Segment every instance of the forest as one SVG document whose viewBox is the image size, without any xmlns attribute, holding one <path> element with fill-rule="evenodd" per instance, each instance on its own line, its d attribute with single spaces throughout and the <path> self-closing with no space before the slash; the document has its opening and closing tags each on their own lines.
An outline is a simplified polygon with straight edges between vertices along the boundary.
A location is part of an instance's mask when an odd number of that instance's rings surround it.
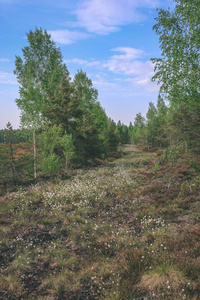
<svg viewBox="0 0 200 300">
<path fill-rule="evenodd" d="M 98 90 L 93 87 L 92 81 L 83 70 L 78 70 L 72 80 L 63 59 L 61 51 L 52 40 L 46 30 L 36 29 L 27 33 L 28 45 L 22 49 L 23 57 L 16 56 L 14 73 L 19 83 L 19 99 L 16 99 L 16 103 L 21 112 L 21 130 L 13 130 L 12 125 L 8 122 L 7 127 L 0 131 L 1 150 L 0 155 L 1 181 L 5 186 L 8 182 L 15 184 L 33 181 L 38 177 L 66 176 L 69 166 L 73 168 L 101 163 L 105 158 L 116 154 L 119 145 L 128 143 L 147 147 L 148 149 L 158 147 L 163 148 L 166 158 L 173 160 L 180 153 L 190 153 L 194 158 L 199 152 L 200 105 L 199 78 L 199 20 L 197 14 L 192 14 L 198 3 L 185 4 L 181 1 L 173 12 L 160 9 L 153 29 L 159 37 L 162 58 L 151 58 L 155 68 L 155 74 L 152 80 L 160 83 L 160 91 L 156 105 L 150 101 L 146 118 L 139 113 L 137 114 L 133 124 L 125 125 L 120 122 L 116 123 L 108 117 L 98 101 Z"/>
<path fill-rule="evenodd" d="M 9 121 L 5 129 L 0 131 L 1 153 L 0 167 L 1 169 L 1 180 L 4 185 L 11 184 L 25 183 L 34 180 L 39 177 L 52 177 L 60 175 L 65 176 L 69 167 L 78 167 L 97 164 L 98 160 L 102 160 L 117 151 L 119 143 L 129 143 L 128 128 L 120 122 L 116 125 L 116 123 L 108 117 L 98 101 L 98 91 L 93 86 L 93 84 L 85 72 L 79 70 L 72 80 L 66 66 L 63 62 L 62 54 L 60 50 L 51 39 L 46 30 L 36 28 L 34 32 L 30 31 L 27 35 L 29 46 L 23 48 L 23 59 L 17 56 L 15 62 L 16 68 L 14 71 L 20 86 L 19 94 L 20 98 L 16 102 L 21 111 L 21 129 L 17 130 L 13 130 Z"/>
<path fill-rule="evenodd" d="M 199 202 L 200 198 L 200 1 L 176 0 L 174 11 L 158 9 L 154 31 L 158 36 L 162 53 L 161 58 L 152 58 L 155 70 L 155 74 L 152 80 L 158 82 L 160 89 L 156 105 L 150 101 L 146 117 L 138 111 L 134 121 L 127 126 L 108 117 L 98 100 L 98 91 L 86 73 L 80 68 L 72 79 L 59 49 L 46 31 L 39 27 L 27 34 L 28 46 L 22 48 L 22 57 L 16 56 L 14 73 L 19 84 L 19 96 L 16 103 L 21 112 L 20 129 L 15 130 L 9 121 L 4 130 L 0 130 L 0 224 L 1 228 L 0 241 L 0 299 L 70 299 L 77 300 L 110 299 L 114 300 L 153 299 L 175 299 L 198 300 L 200 296 L 199 292 L 200 256 L 199 250 L 200 224 Z"/>
</svg>

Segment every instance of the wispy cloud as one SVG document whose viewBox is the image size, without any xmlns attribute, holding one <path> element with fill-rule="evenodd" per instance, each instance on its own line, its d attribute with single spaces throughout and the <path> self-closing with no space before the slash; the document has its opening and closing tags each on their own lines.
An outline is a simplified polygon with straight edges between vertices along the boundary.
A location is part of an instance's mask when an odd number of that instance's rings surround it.
<svg viewBox="0 0 200 300">
<path fill-rule="evenodd" d="M 17 82 L 16 78 L 13 73 L 4 72 L 0 72 L 0 84 L 10 84 L 14 85 L 12 84 L 17 84 Z"/>
<path fill-rule="evenodd" d="M 83 65 L 91 67 L 99 66 L 101 63 L 100 61 L 96 61 L 92 60 L 94 61 L 83 60 L 78 58 L 74 58 L 70 60 L 65 60 L 63 61 L 67 64 L 74 64 Z"/>
<path fill-rule="evenodd" d="M 145 74 L 141 76 L 137 76 L 136 78 L 129 78 L 125 80 L 129 82 L 130 82 L 136 87 L 143 90 L 151 92 L 158 92 L 160 88 L 156 83 L 152 83 L 151 81 L 152 75 L 150 74 Z"/>
<path fill-rule="evenodd" d="M 158 5 L 158 0 L 116 0 L 84 0 L 74 12 L 76 16 L 77 20 L 73 25 L 83 27 L 89 31 L 98 34 L 108 34 L 119 30 L 119 26 L 131 23 L 135 23 L 140 22 L 145 19 L 144 9 L 141 13 L 141 8 L 145 9 L 154 8 Z"/>
<path fill-rule="evenodd" d="M 107 90 L 105 91 L 110 90 L 108 91 L 113 90 L 116 92 L 116 90 L 120 88 L 118 84 L 110 82 L 105 79 L 101 74 L 96 74 L 94 80 L 93 79 L 93 84 L 99 88 L 101 88 L 101 90 Z"/>
<path fill-rule="evenodd" d="M 53 40 L 61 44 L 71 44 L 81 39 L 85 39 L 89 37 L 89 34 L 81 32 L 76 31 L 62 30 L 57 30 L 53 31 L 48 31 L 48 32 L 51 36 Z"/>
<path fill-rule="evenodd" d="M 130 82 L 136 87 L 143 90 L 155 92 L 155 91 L 159 91 L 159 86 L 152 82 L 151 79 L 154 74 L 154 66 L 150 60 L 144 61 L 146 53 L 142 49 L 138 49 L 129 47 L 118 47 L 111 50 L 120 53 L 111 56 L 109 60 L 103 62 L 97 61 L 91 61 L 85 60 L 78 58 L 74 58 L 70 60 L 65 60 L 65 63 L 70 64 L 81 65 L 92 67 L 97 67 L 102 70 L 102 69 L 106 70 L 106 69 L 116 74 L 120 74 L 122 78 L 117 78 L 116 80 L 123 82 L 123 81 Z M 103 84 L 107 85 L 106 81 L 100 77 L 94 81 L 94 84 L 103 86 Z M 113 87 L 117 85 L 109 83 L 109 87 Z"/>
<path fill-rule="evenodd" d="M 111 50 L 114 51 L 122 53 L 123 54 L 119 54 L 113 55 L 105 64 L 104 62 L 104 67 L 108 68 L 111 72 L 118 73 L 128 75 L 136 75 L 141 73 L 142 69 L 149 69 L 150 67 L 150 62 L 146 62 L 146 63 L 136 60 L 136 59 L 140 58 L 144 55 L 144 51 L 140 49 L 137 49 L 129 47 L 119 47 Z"/>
<path fill-rule="evenodd" d="M 151 61 L 147 61 L 137 60 L 144 57 L 145 53 L 143 50 L 139 49 L 123 47 L 119 47 L 112 50 L 122 53 L 122 54 L 113 55 L 107 62 L 103 64 L 104 67 L 117 74 L 124 75 L 126 81 L 132 82 L 133 85 L 146 90 L 151 91 L 158 91 L 159 87 L 154 83 L 151 82 L 151 78 L 153 77 L 154 73 L 154 67 Z M 128 78 L 125 77 L 128 76 Z"/>
<path fill-rule="evenodd" d="M 10 62 L 10 59 L 6 58 L 0 58 L 0 62 Z"/>
<path fill-rule="evenodd" d="M 145 60 L 146 54 L 142 49 L 138 49 L 129 47 L 118 47 L 110 50 L 114 52 L 118 52 L 118 54 L 112 55 L 109 60 L 103 62 L 99 61 L 91 60 L 92 61 L 85 60 L 78 58 L 74 58 L 69 60 L 65 60 L 65 64 L 73 64 L 83 66 L 95 67 L 100 70 L 104 69 L 119 75 L 122 75 L 114 80 L 124 82 L 131 82 L 136 88 L 144 90 L 154 92 L 159 90 L 159 86 L 151 81 L 151 79 L 154 75 L 154 67 L 152 62 L 148 60 Z M 106 85 L 110 87 L 116 87 L 116 84 L 109 83 L 109 86 L 107 83 L 102 77 L 99 77 L 98 80 L 94 80 L 94 84 L 101 86 Z"/>
<path fill-rule="evenodd" d="M 127 60 L 132 59 L 141 58 L 144 54 L 145 52 L 143 50 L 129 47 L 118 47 L 110 50 L 118 52 L 121 52 L 125 54 L 117 55 L 113 56 L 113 58 L 120 59 L 129 59 Z"/>
<path fill-rule="evenodd" d="M 64 60 L 65 63 L 69 63 L 81 65 L 85 65 L 89 62 L 86 60 L 75 58 L 74 58 L 70 60 Z"/>
</svg>

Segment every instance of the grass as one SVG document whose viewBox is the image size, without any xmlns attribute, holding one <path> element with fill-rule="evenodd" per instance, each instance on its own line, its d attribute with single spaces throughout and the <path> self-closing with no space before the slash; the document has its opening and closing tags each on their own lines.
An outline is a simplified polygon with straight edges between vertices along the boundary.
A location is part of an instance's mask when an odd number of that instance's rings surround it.
<svg viewBox="0 0 200 300">
<path fill-rule="evenodd" d="M 150 299 L 199 299 L 199 277 L 200 271 L 199 248 L 200 227 L 199 220 L 199 202 L 200 186 L 197 173 L 193 174 L 185 158 L 178 167 L 158 164 L 155 170 L 156 153 L 145 153 L 132 146 L 124 147 L 125 155 L 101 167 L 88 170 L 81 170 L 67 180 L 39 183 L 6 195 L 0 199 L 0 252 L 0 299 L 71 299 L 78 300 L 93 299 L 130 300 L 143 298 Z"/>
<path fill-rule="evenodd" d="M 141 287 L 151 288 L 155 290 L 156 289 L 166 289 L 164 288 L 172 289 L 176 291 L 180 286 L 180 285 L 185 283 L 184 277 L 182 273 L 180 271 L 176 271 L 172 265 L 166 262 L 162 262 L 161 264 L 156 267 L 155 268 L 155 269 L 147 274 L 144 274 L 141 279 L 140 284 Z"/>
</svg>

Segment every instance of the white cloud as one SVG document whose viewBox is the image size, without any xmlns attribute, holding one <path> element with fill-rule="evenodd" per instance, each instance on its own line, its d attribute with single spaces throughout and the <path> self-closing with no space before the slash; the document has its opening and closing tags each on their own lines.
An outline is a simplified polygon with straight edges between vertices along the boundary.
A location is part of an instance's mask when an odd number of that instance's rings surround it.
<svg viewBox="0 0 200 300">
<path fill-rule="evenodd" d="M 136 60 L 136 58 L 140 58 L 144 55 L 144 51 L 140 49 L 138 49 L 127 47 L 119 47 L 111 50 L 113 51 L 117 51 L 122 53 L 124 54 L 113 55 L 105 64 L 104 62 L 104 67 L 106 67 L 111 71 L 115 73 L 123 74 L 128 75 L 137 75 L 144 72 L 145 69 L 147 73 L 148 72 L 152 71 L 152 66 L 151 62 L 147 61 L 148 62 L 143 62 Z"/>
<path fill-rule="evenodd" d="M 4 72 L 0 72 L 0 84 L 17 84 L 17 82 L 16 78 L 13 73 Z"/>
<path fill-rule="evenodd" d="M 91 61 L 93 62 L 88 62 L 87 65 L 91 67 L 96 67 L 101 65 L 102 64 L 98 61 Z"/>
<path fill-rule="evenodd" d="M 117 55 L 113 56 L 114 58 L 119 59 L 131 59 L 140 58 L 144 55 L 144 51 L 140 49 L 137 49 L 129 47 L 119 47 L 112 49 L 112 51 L 121 52 L 125 54 Z"/>
<path fill-rule="evenodd" d="M 123 80 L 127 81 L 132 82 L 133 85 L 146 90 L 151 91 L 158 91 L 159 87 L 154 83 L 151 82 L 151 78 L 153 77 L 154 73 L 154 67 L 152 61 L 142 61 L 137 59 L 142 58 L 145 54 L 144 50 L 139 49 L 123 47 L 119 47 L 111 50 L 120 52 L 123 54 L 114 55 L 102 66 L 117 74 L 121 74 L 125 76 L 128 75 L 129 77 Z"/>
<path fill-rule="evenodd" d="M 54 31 L 48 31 L 48 32 L 51 36 L 53 40 L 61 44 L 71 44 L 77 41 L 77 40 L 84 39 L 88 38 L 89 36 L 88 34 L 76 31 L 62 30 L 56 30 Z"/>
<path fill-rule="evenodd" d="M 113 58 L 103 65 L 106 67 L 108 67 L 109 70 L 115 73 L 127 75 L 138 75 L 145 74 L 147 73 L 152 75 L 152 77 L 154 73 L 153 70 L 153 64 L 149 61 L 144 62 L 136 60 L 132 61 L 126 60 L 128 59 L 120 60 Z"/>
<path fill-rule="evenodd" d="M 5 58 L 0 58 L 0 62 L 9 62 L 10 60 L 11 59 Z"/>
<path fill-rule="evenodd" d="M 144 61 L 135 60 L 141 58 L 145 55 L 145 54 L 144 50 L 127 47 L 119 47 L 111 50 L 113 51 L 117 51 L 122 53 L 124 54 L 113 55 L 105 64 L 104 62 L 104 67 L 106 67 L 111 71 L 115 73 L 123 74 L 128 75 L 137 75 L 145 73 L 152 73 L 153 71 L 153 66 L 151 62 L 150 61 L 142 62 Z"/>
<path fill-rule="evenodd" d="M 97 74 L 96 76 L 95 74 L 95 79 L 93 81 L 94 86 L 98 86 L 97 87 L 102 89 L 100 90 L 109 90 L 109 91 L 114 89 L 115 92 L 118 87 L 119 89 L 119 86 L 117 84 L 106 81 L 104 77 L 101 75 Z"/>
<path fill-rule="evenodd" d="M 124 25 L 130 23 L 136 23 L 141 21 L 144 19 L 144 15 L 145 14 L 141 13 L 141 8 L 145 9 L 154 8 L 158 5 L 158 0 L 116 0 L 84 0 L 80 5 L 74 12 L 77 18 L 77 22 L 73 25 L 80 26 L 86 28 L 89 32 L 93 32 L 99 34 L 108 34 L 112 32 L 118 31 L 120 25 Z"/>
<path fill-rule="evenodd" d="M 146 74 L 146 75 L 135 77 L 137 78 L 129 78 L 125 80 L 131 82 L 134 86 L 138 87 L 150 92 L 158 92 L 160 88 L 156 83 L 152 83 L 151 81 L 152 75 L 150 74 Z"/>
<path fill-rule="evenodd" d="M 136 87 L 143 90 L 154 92 L 159 90 L 159 86 L 155 83 L 151 82 L 151 78 L 153 77 L 154 73 L 154 67 L 152 61 L 144 61 L 146 54 L 143 50 L 129 47 L 118 47 L 111 50 L 120 53 L 111 56 L 109 60 L 104 62 L 96 61 L 95 60 L 91 61 L 76 58 L 69 60 L 65 60 L 66 63 L 70 63 L 87 66 L 94 67 L 98 67 L 99 70 L 106 69 L 116 74 L 120 74 L 121 76 L 120 78 L 116 78 L 115 81 L 130 82 Z M 105 81 L 104 78 L 96 76 L 96 78 L 93 82 L 94 84 L 103 87 L 104 85 L 104 89 L 111 88 L 115 88 L 116 90 L 117 84 Z"/>
<path fill-rule="evenodd" d="M 65 63 L 69 63 L 81 65 L 85 65 L 89 62 L 87 60 L 77 59 L 79 58 L 74 58 L 70 60 L 64 60 Z"/>
<path fill-rule="evenodd" d="M 74 58 L 70 60 L 64 60 L 64 62 L 68 64 L 69 63 L 81 65 L 85 65 L 91 67 L 95 67 L 100 65 L 101 63 L 98 61 L 90 61 L 92 62 L 85 60 L 83 60 L 78 58 Z"/>
</svg>

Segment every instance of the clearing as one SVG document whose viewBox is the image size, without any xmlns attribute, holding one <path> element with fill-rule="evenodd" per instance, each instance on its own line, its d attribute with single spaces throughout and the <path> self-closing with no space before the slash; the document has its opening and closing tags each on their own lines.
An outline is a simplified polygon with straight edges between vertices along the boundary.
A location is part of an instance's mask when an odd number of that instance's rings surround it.
<svg viewBox="0 0 200 300">
<path fill-rule="evenodd" d="M 200 177 L 189 165 L 184 157 L 180 157 L 176 165 L 172 166 L 168 164 L 159 165 L 155 163 L 159 157 L 159 153 L 144 152 L 133 146 L 124 146 L 124 156 L 100 167 L 87 170 L 79 170 L 67 180 L 62 181 L 58 179 L 49 182 L 37 184 L 6 195 L 0 198 L 0 299 L 71 299 L 76 300 L 111 299 L 115 300 L 138 299 L 200 299 L 199 291 L 200 257 L 200 218 L 199 211 Z"/>
</svg>

